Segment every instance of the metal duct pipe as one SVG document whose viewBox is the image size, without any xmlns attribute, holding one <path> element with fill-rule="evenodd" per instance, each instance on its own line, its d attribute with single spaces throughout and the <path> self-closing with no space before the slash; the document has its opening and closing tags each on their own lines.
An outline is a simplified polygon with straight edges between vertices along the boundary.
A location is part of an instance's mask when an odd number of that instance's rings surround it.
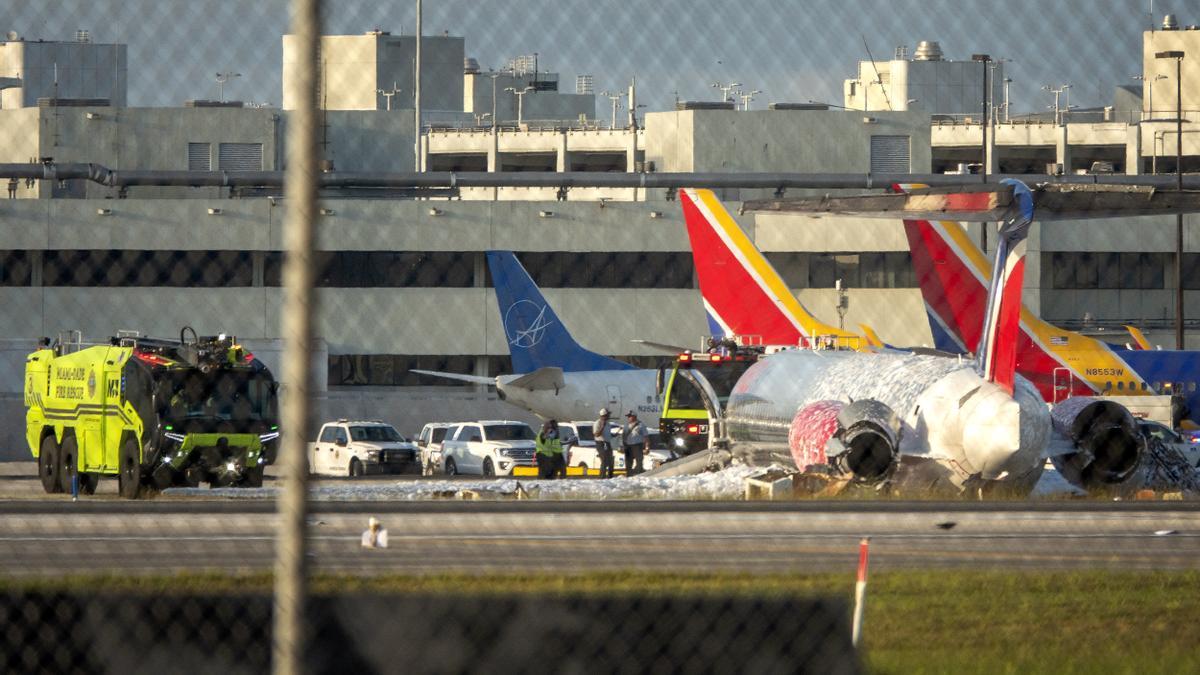
<svg viewBox="0 0 1200 675">
<path fill-rule="evenodd" d="M 980 187 L 970 176 L 933 174 L 780 173 L 726 173 L 504 172 L 329 172 L 318 175 L 319 187 L 410 188 L 504 187 L 532 187 L 555 188 L 590 187 L 675 189 L 701 186 L 708 188 L 783 189 L 883 189 L 897 183 L 920 183 L 935 187 L 962 186 Z M 99 164 L 65 163 L 25 164 L 0 164 L 0 178 L 52 180 L 88 180 L 107 186 L 278 187 L 283 185 L 283 171 L 244 172 L 161 170 L 113 170 Z M 1005 178 L 1017 178 L 1027 183 L 1092 184 L 1143 186 L 1175 191 L 1176 176 L 1118 175 L 1073 175 L 1067 176 L 998 174 L 990 177 L 996 183 Z M 1200 189 L 1200 175 L 1183 178 L 1184 189 Z"/>
</svg>

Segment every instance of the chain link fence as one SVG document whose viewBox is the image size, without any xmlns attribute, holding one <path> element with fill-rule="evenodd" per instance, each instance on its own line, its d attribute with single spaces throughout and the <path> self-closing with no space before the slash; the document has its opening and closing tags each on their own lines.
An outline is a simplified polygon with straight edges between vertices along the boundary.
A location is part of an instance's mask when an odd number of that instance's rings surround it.
<svg viewBox="0 0 1200 675">
<path fill-rule="evenodd" d="M 1049 467 L 1031 496 L 977 503 L 930 501 L 940 495 L 837 485 L 824 477 L 796 479 L 789 453 L 703 472 L 714 455 L 692 455 L 693 471 L 639 473 L 618 448 L 615 478 L 605 478 L 590 423 L 601 406 L 656 426 L 673 357 L 712 332 L 678 190 L 625 185 L 425 185 L 396 178 L 414 171 L 527 175 L 886 173 L 1162 174 L 1200 170 L 1193 122 L 1176 131 L 1175 110 L 1194 111 L 1200 41 L 1183 6 L 1172 30 L 1141 2 L 1011 2 L 993 8 L 946 2 L 668 3 L 656 5 L 275 0 L 251 4 L 171 1 L 16 4 L 0 22 L 0 429 L 0 670 L 7 672 L 491 672 L 851 672 L 921 666 L 915 626 L 955 646 L 961 636 L 919 617 L 944 614 L 965 624 L 970 658 L 931 650 L 933 670 L 1040 665 L 1018 640 L 970 632 L 986 614 L 977 585 L 1037 608 L 1040 594 L 1082 616 L 1077 597 L 1097 598 L 1104 611 L 1142 618 L 1161 608 L 1180 626 L 1195 618 L 1161 594 L 1195 581 L 1197 446 L 1169 424 L 1191 413 L 1177 401 L 1161 428 L 1145 428 L 1143 466 L 1123 489 L 1087 494 Z M 717 191 L 733 221 L 813 314 L 846 327 L 868 324 L 889 345 L 939 347 L 901 224 L 860 218 L 820 219 L 738 212 L 744 200 L 817 193 L 747 184 Z M 1123 346 L 1127 322 L 1145 327 L 1151 348 L 1166 341 L 1177 314 L 1196 315 L 1191 251 L 1176 278 L 1174 218 L 1154 216 L 1127 223 L 1039 224 L 1030 250 L 1025 299 L 1044 317 Z M 515 352 L 562 332 L 555 348 L 636 366 L 645 381 L 572 380 Z M 866 605 L 865 647 L 851 642 L 855 561 L 860 537 L 872 536 L 872 570 L 885 578 L 880 606 Z M 474 463 L 445 449 L 460 429 L 488 419 L 530 432 Z M 540 480 L 533 435 L 549 415 L 572 424 L 561 480 Z M 1189 628 L 1175 633 L 1150 626 L 1148 670 L 1189 670 Z M 511 250 L 539 294 L 504 304 L 492 254 Z M 680 458 L 685 425 L 650 432 L 643 464 L 651 470 Z M 1196 377 L 1145 376 L 1141 385 L 1193 399 Z M 541 306 L 533 325 L 515 328 L 509 314 L 520 301 Z M 1180 70 L 1153 54 L 1184 49 Z M 1101 648 L 1091 665 L 1122 662 Z M 1197 222 L 1185 215 L 1188 249 Z"/>
</svg>

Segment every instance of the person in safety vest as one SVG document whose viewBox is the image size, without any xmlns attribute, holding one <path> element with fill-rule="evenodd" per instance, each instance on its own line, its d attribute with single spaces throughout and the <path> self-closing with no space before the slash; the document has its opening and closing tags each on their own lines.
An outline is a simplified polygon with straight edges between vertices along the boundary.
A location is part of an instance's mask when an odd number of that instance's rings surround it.
<svg viewBox="0 0 1200 675">
<path fill-rule="evenodd" d="M 551 419 L 546 421 L 535 438 L 536 448 L 536 456 L 539 478 L 544 479 L 551 479 L 560 473 L 560 467 L 562 467 L 561 473 L 565 474 L 565 462 L 564 451 L 556 420 Z"/>
</svg>

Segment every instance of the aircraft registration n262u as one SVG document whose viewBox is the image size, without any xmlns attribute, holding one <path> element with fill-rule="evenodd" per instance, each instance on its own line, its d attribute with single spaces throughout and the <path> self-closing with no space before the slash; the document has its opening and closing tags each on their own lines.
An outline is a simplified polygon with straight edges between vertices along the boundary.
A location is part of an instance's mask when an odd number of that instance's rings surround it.
<svg viewBox="0 0 1200 675">
<path fill-rule="evenodd" d="M 592 420 L 603 406 L 618 415 L 632 409 L 646 419 L 657 419 L 662 407 L 656 392 L 657 371 L 642 369 L 583 348 L 572 336 L 512 251 L 487 251 L 486 256 L 515 373 L 490 377 L 420 370 L 412 371 L 432 376 L 494 386 L 501 398 L 546 419 L 569 420 Z"/>
</svg>

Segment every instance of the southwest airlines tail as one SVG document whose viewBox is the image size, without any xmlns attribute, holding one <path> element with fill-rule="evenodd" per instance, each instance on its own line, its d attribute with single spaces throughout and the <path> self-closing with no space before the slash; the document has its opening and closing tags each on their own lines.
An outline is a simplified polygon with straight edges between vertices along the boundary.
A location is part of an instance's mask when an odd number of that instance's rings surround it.
<svg viewBox="0 0 1200 675">
<path fill-rule="evenodd" d="M 985 320 L 988 316 L 987 289 L 994 286 L 988 262 L 959 222 L 950 221 L 905 220 L 904 225 L 910 248 L 915 276 L 923 296 L 935 337 L 939 331 L 964 350 L 983 355 L 981 342 Z M 1049 325 L 1023 307 L 1020 311 L 1020 330 L 1017 340 L 1017 368 L 1019 373 L 1034 383 L 1047 401 L 1056 401 L 1071 395 L 1090 395 L 1100 390 L 1091 386 L 1084 368 L 1102 372 L 1132 373 L 1118 355 L 1097 340 Z M 1083 360 L 1067 357 L 1070 352 L 1087 354 Z"/>
<path fill-rule="evenodd" d="M 865 346 L 865 342 L 855 335 L 819 321 L 802 306 L 776 271 L 745 234 L 710 190 L 686 189 L 679 193 L 709 325 L 713 335 L 760 336 L 765 344 L 799 344 L 804 338 L 825 337 L 848 338 L 850 346 Z"/>
<path fill-rule="evenodd" d="M 545 299 L 532 279 L 511 251 L 488 251 L 486 255 L 496 293 L 499 312 L 512 360 L 514 373 L 530 373 L 542 368 L 559 368 L 564 372 L 634 369 L 632 365 L 618 361 L 582 348 L 574 339 Z"/>
</svg>

